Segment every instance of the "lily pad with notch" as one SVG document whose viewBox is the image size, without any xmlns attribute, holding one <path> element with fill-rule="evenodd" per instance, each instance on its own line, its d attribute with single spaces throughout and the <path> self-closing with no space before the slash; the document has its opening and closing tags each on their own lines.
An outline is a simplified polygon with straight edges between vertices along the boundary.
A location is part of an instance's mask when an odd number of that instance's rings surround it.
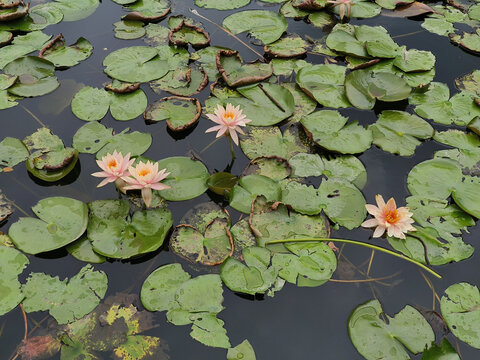
<svg viewBox="0 0 480 360">
<path fill-rule="evenodd" d="M 0 30 L 15 31 L 22 31 L 27 32 L 45 29 L 47 26 L 59 23 L 64 17 L 63 13 L 49 2 L 45 4 L 41 4 L 34 6 L 29 10 L 29 14 L 19 19 L 6 22 L 0 22 Z"/>
<path fill-rule="evenodd" d="M 229 193 L 232 189 L 238 182 L 238 177 L 230 173 L 226 172 L 216 172 L 211 175 L 207 181 L 208 188 L 216 194 L 228 197 Z"/>
<path fill-rule="evenodd" d="M 9 227 L 9 235 L 16 247 L 26 253 L 31 254 L 37 254 L 57 249 L 69 244 L 78 239 L 85 231 L 87 227 L 88 217 L 88 212 L 87 207 L 83 202 L 71 198 L 61 197 L 51 197 L 40 200 L 32 209 L 39 219 L 28 217 L 23 217 Z"/>
<path fill-rule="evenodd" d="M 0 143 L 0 173 L 4 167 L 8 167 L 10 168 L 24 161 L 28 158 L 29 154 L 28 150 L 21 140 L 10 137 L 5 137 Z"/>
<path fill-rule="evenodd" d="M 132 216 L 129 215 L 130 207 L 127 201 L 123 200 L 97 200 L 88 204 L 90 211 L 89 221 L 87 231 L 88 238 L 91 242 L 95 252 L 106 257 L 120 259 L 127 259 L 150 252 L 157 250 L 162 244 L 173 223 L 171 212 L 166 208 L 162 207 L 150 210 L 143 210 L 134 212 Z"/>
<path fill-rule="evenodd" d="M 146 34 L 146 29 L 143 22 L 138 20 L 123 20 L 117 22 L 112 25 L 114 25 L 115 37 L 119 39 L 129 40 L 132 39 L 136 39 L 140 38 Z"/>
<path fill-rule="evenodd" d="M 242 65 L 242 59 L 237 51 L 229 50 L 218 50 L 216 57 L 216 62 L 219 73 L 227 84 L 231 87 L 235 87 L 247 85 L 262 81 L 269 78 L 273 73 L 273 68 L 271 64 L 258 63 Z"/>
<path fill-rule="evenodd" d="M 164 90 L 174 95 L 188 97 L 196 94 L 202 91 L 208 83 L 208 77 L 206 71 L 201 67 L 194 65 L 187 67 L 179 67 L 178 69 L 169 71 L 166 75 L 159 79 L 150 82 L 150 86 L 155 93 L 161 95 Z"/>
<path fill-rule="evenodd" d="M 93 47 L 87 39 L 81 37 L 73 44 L 69 46 L 66 46 L 64 36 L 60 34 L 48 44 L 40 50 L 39 57 L 46 59 L 53 63 L 56 68 L 66 68 L 74 66 L 80 62 L 90 57 L 92 53 Z"/>
<path fill-rule="evenodd" d="M 146 121 L 153 122 L 164 120 L 166 120 L 167 126 L 173 131 L 182 131 L 192 127 L 197 123 L 202 111 L 200 102 L 196 99 L 192 98 L 172 97 L 166 97 L 149 105 L 143 114 Z"/>
</svg>

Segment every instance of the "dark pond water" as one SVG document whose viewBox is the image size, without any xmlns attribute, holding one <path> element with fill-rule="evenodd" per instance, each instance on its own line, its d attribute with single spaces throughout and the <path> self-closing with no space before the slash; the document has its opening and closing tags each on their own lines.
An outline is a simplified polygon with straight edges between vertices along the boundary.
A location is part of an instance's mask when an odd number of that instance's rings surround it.
<svg viewBox="0 0 480 360">
<path fill-rule="evenodd" d="M 347 336 L 347 318 L 356 306 L 375 297 L 379 299 L 387 314 L 395 314 L 407 304 L 432 310 L 433 294 L 416 266 L 376 252 L 370 272 L 371 277 L 395 276 L 380 283 L 342 283 L 330 282 L 317 288 L 300 288 L 288 284 L 272 298 L 268 297 L 254 299 L 237 295 L 225 288 L 225 310 L 218 315 L 223 320 L 232 344 L 236 345 L 248 338 L 260 360 L 279 359 L 301 359 L 346 360 L 361 359 Z M 95 46 L 92 57 L 67 71 L 56 73 L 62 85 L 53 93 L 43 97 L 22 100 L 20 106 L 0 112 L 0 139 L 7 136 L 23 138 L 41 126 L 21 106 L 31 111 L 70 147 L 73 134 L 85 123 L 71 113 L 69 103 L 79 84 L 99 87 L 110 79 L 103 73 L 102 61 L 108 53 L 122 47 L 143 44 L 142 40 L 121 40 L 114 38 L 113 25 L 123 14 L 122 7 L 109 0 L 104 0 L 94 14 L 84 20 L 50 26 L 43 31 L 54 36 L 61 32 L 69 42 L 82 35 Z M 98 180 L 89 175 L 98 169 L 93 156 L 82 154 L 76 172 L 59 184 L 48 186 L 31 178 L 21 164 L 13 172 L 0 174 L 0 189 L 31 215 L 30 207 L 43 198 L 51 196 L 68 196 L 87 202 L 96 199 L 107 199 L 116 197 L 113 187 L 96 188 Z M 437 57 L 435 81 L 445 82 L 454 90 L 454 79 L 478 67 L 478 58 L 452 45 L 447 39 L 423 31 L 419 21 L 378 17 L 351 23 L 384 26 L 399 44 L 412 48 L 432 51 Z M 375 194 L 381 193 L 386 198 L 393 196 L 402 204 L 407 196 L 406 177 L 411 168 L 419 162 L 432 158 L 434 152 L 443 146 L 428 140 L 420 146 L 413 157 L 401 157 L 392 155 L 373 147 L 360 156 L 368 172 L 368 182 L 362 192 L 369 203 L 373 203 Z M 163 122 L 147 126 L 141 117 L 127 123 L 116 121 L 108 114 L 101 123 L 119 132 L 126 127 L 153 134 L 153 145 L 144 155 L 157 160 L 171 156 L 188 156 L 191 151 L 200 152 L 214 137 L 203 134 L 211 124 L 204 117 L 187 137 L 179 138 L 171 135 Z M 107 297 L 126 290 L 138 294 L 143 281 L 151 271 L 161 265 L 182 261 L 166 248 L 154 254 L 132 261 L 114 261 L 94 266 L 107 273 L 109 280 Z M 189 326 L 174 326 L 166 322 L 164 313 L 155 314 L 159 326 L 146 334 L 161 337 L 168 344 L 170 359 L 226 359 L 226 350 L 207 347 L 191 339 Z M 463 281 L 479 286 L 480 258 L 475 253 L 471 259 L 435 268 L 443 276 L 443 280 L 431 279 L 436 291 L 440 296 L 449 285 Z M 31 256 L 27 272 L 43 272 L 63 278 L 77 273 L 85 265 L 61 250 L 41 256 Z M 18 308 L 0 318 L 0 359 L 8 359 L 23 337 L 24 328 L 21 312 Z M 371 250 L 345 245 L 339 260 L 339 268 L 332 278 L 365 278 L 351 264 L 366 272 Z M 229 166 L 231 158 L 227 141 L 219 141 L 201 155 L 211 172 L 223 170 Z M 212 44 L 237 48 L 245 60 L 254 60 L 256 55 L 211 24 L 203 22 L 212 39 Z M 218 197 L 208 192 L 193 200 L 169 204 L 176 224 L 192 206 L 210 200 L 219 201 Z M 367 241 L 382 245 L 382 240 L 371 240 L 371 231 L 360 229 L 352 231 L 341 229 L 333 232 L 332 236 Z M 289 19 L 289 32 L 303 34 L 318 39 L 326 34 L 302 22 Z M 363 124 L 373 123 L 381 109 L 376 107 L 375 112 L 349 109 L 340 111 Z M 229 170 L 239 176 L 249 161 L 237 147 L 237 158 Z M 458 341 L 463 359 L 479 359 L 480 352 Z M 190 16 L 187 9 L 193 6 L 193 0 L 174 1 L 175 12 Z M 200 10 L 202 14 L 219 23 L 232 12 Z M 463 239 L 477 247 L 479 230 L 476 226 Z M 279 6 L 252 1 L 248 8 L 278 10 Z M 22 213 L 16 211 L 0 229 L 5 233 Z M 145 84 L 141 87 L 146 93 L 150 103 L 160 98 Z M 36 313 L 28 315 L 32 322 L 42 320 L 46 314 Z M 309 54 L 307 61 L 323 63 L 323 57 Z M 208 87 L 198 96 L 202 102 L 209 96 Z M 400 110 L 408 109 L 407 101 L 394 106 Z M 229 208 L 233 221 L 241 215 Z M 184 263 L 184 268 L 195 274 L 194 270 Z M 449 336 L 453 345 L 457 341 Z M 251 40 L 241 35 L 242 40 Z"/>
</svg>

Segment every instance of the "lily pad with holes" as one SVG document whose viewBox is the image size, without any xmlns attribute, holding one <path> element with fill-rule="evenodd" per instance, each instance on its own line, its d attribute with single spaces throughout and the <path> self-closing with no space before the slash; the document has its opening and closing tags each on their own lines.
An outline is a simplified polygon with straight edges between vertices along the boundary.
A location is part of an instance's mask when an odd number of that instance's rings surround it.
<svg viewBox="0 0 480 360">
<path fill-rule="evenodd" d="M 78 129 L 73 138 L 73 147 L 81 153 L 87 153 L 94 154 L 107 144 L 109 140 L 113 137 L 113 129 L 108 129 L 103 125 L 97 122 L 90 122 Z"/>
<path fill-rule="evenodd" d="M 480 321 L 480 293 L 477 287 L 464 282 L 451 285 L 451 286 L 445 290 L 445 296 L 443 296 L 440 303 L 442 315 L 449 328 L 456 337 L 477 349 L 480 349 L 480 329 L 479 325 Z"/>
<path fill-rule="evenodd" d="M 248 119 L 252 120 L 248 126 L 269 126 L 274 125 L 287 118 L 293 114 L 295 105 L 293 96 L 290 91 L 281 86 L 276 84 L 262 83 L 263 84 L 245 86 L 235 89 L 243 96 L 239 97 L 236 93 L 224 98 L 210 97 L 206 102 L 207 112 L 212 113 L 218 104 L 226 106 L 227 102 L 235 106 L 239 106 Z M 263 115 L 268 112 L 268 116 Z"/>
<path fill-rule="evenodd" d="M 86 205 L 81 201 L 65 197 L 51 197 L 40 200 L 32 209 L 39 219 L 28 217 L 23 217 L 9 227 L 9 235 L 16 247 L 28 254 L 37 254 L 57 249 L 71 243 L 80 237 L 86 230 L 88 219 L 88 210 Z"/>
<path fill-rule="evenodd" d="M 478 95 L 480 95 L 480 70 L 474 70 L 473 72 L 466 74 L 455 79 L 455 84 L 456 86 L 459 90 Z"/>
<path fill-rule="evenodd" d="M 23 300 L 24 296 L 21 290 L 21 285 L 18 280 L 18 277 L 29 263 L 28 258 L 16 249 L 0 245 L 0 269 L 2 273 L 2 277 L 0 280 L 0 287 L 2 291 L 0 294 L 0 315 L 4 315 L 13 309 Z"/>
<path fill-rule="evenodd" d="M 234 246 L 233 237 L 229 230 L 229 225 L 227 219 L 216 218 L 207 225 L 203 234 L 193 226 L 184 224 L 177 226 L 171 237 L 170 246 L 175 253 L 194 263 L 211 266 L 219 265 L 233 254 Z"/>
<path fill-rule="evenodd" d="M 248 340 L 244 340 L 242 343 L 233 348 L 228 349 L 227 356 L 227 360 L 235 360 L 239 359 L 250 360 L 256 360 L 256 358 L 254 350 Z"/>
<path fill-rule="evenodd" d="M 235 292 L 248 294 L 252 295 L 265 293 L 268 289 L 272 287 L 278 275 L 279 268 L 271 265 L 271 254 L 269 250 L 262 247 L 253 246 L 243 249 L 242 254 L 245 264 L 233 258 L 229 258 L 221 265 L 220 274 L 222 280 L 229 289 Z"/>
<path fill-rule="evenodd" d="M 286 58 L 296 57 L 304 55 L 307 51 L 309 46 L 307 42 L 297 35 L 289 35 L 278 40 L 264 47 L 264 52 L 268 55 L 273 57 Z"/>
<path fill-rule="evenodd" d="M 337 108 L 345 108 L 351 106 L 345 94 L 344 87 L 346 67 L 332 64 L 327 65 L 321 64 L 301 68 L 297 74 L 296 81 L 302 90 L 323 106 Z"/>
<path fill-rule="evenodd" d="M 328 110 L 321 110 L 308 115 L 301 120 L 301 122 L 308 135 L 320 146 L 329 150 L 344 154 L 351 154 L 360 153 L 370 148 L 372 140 L 372 133 L 370 129 L 366 129 L 361 126 L 355 121 L 347 124 L 348 118 L 342 116 L 338 111 Z"/>
<path fill-rule="evenodd" d="M 320 213 L 324 206 L 321 198 L 317 190 L 314 186 L 305 185 L 295 181 L 290 181 L 282 183 L 282 191 L 281 202 L 291 207 L 296 211 L 302 214 L 311 215 L 316 215 Z"/>
<path fill-rule="evenodd" d="M 345 80 L 345 88 L 346 96 L 353 106 L 362 109 L 372 109 L 377 99 L 386 102 L 393 102 L 406 99 L 410 94 L 411 88 L 404 79 L 394 74 L 383 72 L 373 72 L 370 70 L 357 70 L 350 73 Z"/>
<path fill-rule="evenodd" d="M 242 65 L 242 60 L 238 52 L 239 51 L 223 50 L 218 50 L 216 57 L 216 62 L 219 73 L 227 84 L 231 87 L 243 86 L 262 81 L 269 78 L 273 72 L 273 68 L 271 64 L 255 63 Z"/>
<path fill-rule="evenodd" d="M 281 190 L 280 186 L 276 181 L 261 175 L 249 175 L 241 178 L 236 185 L 235 185 L 230 193 L 230 206 L 239 211 L 244 213 L 249 214 L 251 210 L 252 203 L 258 195 L 264 195 L 268 201 L 279 201 L 281 197 Z"/>
<path fill-rule="evenodd" d="M 87 39 L 81 37 L 73 44 L 69 46 L 66 46 L 64 37 L 60 35 L 40 51 L 39 56 L 50 61 L 58 68 L 62 68 L 75 66 L 80 62 L 90 57 L 94 48 Z"/>
<path fill-rule="evenodd" d="M 121 259 L 126 259 L 157 250 L 162 245 L 165 238 L 172 225 L 172 214 L 167 208 L 159 208 L 148 210 L 136 211 L 130 219 L 129 212 L 129 204 L 124 200 L 98 200 L 93 202 L 89 203 L 90 215 L 87 231 L 87 235 L 92 244 L 93 248 L 95 252 L 106 257 Z"/>
<path fill-rule="evenodd" d="M 201 114 L 201 107 L 200 103 L 197 99 L 176 97 L 167 97 L 153 103 L 145 110 L 144 117 L 146 121 L 159 121 L 166 120 L 167 126 L 173 131 L 182 131 L 194 126 L 197 122 Z"/>
<path fill-rule="evenodd" d="M 369 360 L 382 358 L 387 360 L 407 360 L 411 358 L 407 351 L 415 354 L 419 353 L 431 346 L 435 339 L 434 332 L 423 316 L 414 308 L 408 305 L 393 317 L 386 315 L 387 320 L 383 321 L 380 315 L 384 312 L 378 300 L 371 300 L 356 308 L 349 317 L 348 326 L 348 330 L 351 341 L 359 353 L 364 357 Z"/>
<path fill-rule="evenodd" d="M 106 274 L 102 271 L 94 271 L 92 265 L 86 265 L 74 276 L 70 279 L 65 279 L 62 281 L 57 277 L 52 277 L 43 273 L 32 273 L 22 288 L 25 298 L 23 302 L 24 309 L 27 313 L 39 311 L 49 311 L 50 315 L 54 317 L 60 325 L 72 322 L 79 319 L 94 310 L 106 293 L 108 280 Z"/>
<path fill-rule="evenodd" d="M 18 164 L 27 159 L 29 154 L 28 150 L 22 142 L 18 139 L 10 137 L 5 137 L 0 143 L 0 171 L 5 167 L 13 167 Z"/>
<path fill-rule="evenodd" d="M 279 268 L 279 276 L 288 282 L 301 287 L 314 287 L 322 285 L 330 279 L 337 266 L 337 260 L 335 255 L 328 245 L 322 242 L 312 243 L 288 243 L 284 245 L 288 249 L 289 253 L 275 253 L 272 258 L 272 266 Z"/>
<path fill-rule="evenodd" d="M 159 194 L 165 199 L 171 201 L 178 201 L 189 200 L 199 196 L 205 192 L 208 188 L 206 184 L 209 177 L 209 174 L 205 166 L 199 161 L 195 161 L 185 157 L 171 157 L 158 161 L 159 170 L 165 168 L 171 173 L 163 183 L 172 187 L 169 189 L 164 190 Z"/>
<path fill-rule="evenodd" d="M 413 155 L 417 146 L 421 144 L 420 140 L 425 140 L 431 138 L 434 133 L 433 127 L 427 122 L 417 116 L 401 111 L 383 111 L 380 115 L 376 123 L 368 127 L 372 131 L 373 139 L 373 143 L 386 151 L 403 156 L 408 156 Z"/>
<path fill-rule="evenodd" d="M 121 18 L 124 20 L 138 20 L 146 22 L 155 22 L 159 21 L 165 17 L 171 10 L 170 6 L 171 6 L 170 0 L 139 0 L 125 6 L 125 9 L 130 12 L 126 15 Z"/>
<path fill-rule="evenodd" d="M 259 40 L 265 44 L 269 44 L 274 42 L 280 38 L 288 26 L 287 22 L 282 15 L 272 11 L 258 10 L 248 10 L 246 11 L 240 11 L 226 17 L 223 21 L 223 26 L 236 35 L 240 33 L 247 32 L 253 37 Z"/>
</svg>

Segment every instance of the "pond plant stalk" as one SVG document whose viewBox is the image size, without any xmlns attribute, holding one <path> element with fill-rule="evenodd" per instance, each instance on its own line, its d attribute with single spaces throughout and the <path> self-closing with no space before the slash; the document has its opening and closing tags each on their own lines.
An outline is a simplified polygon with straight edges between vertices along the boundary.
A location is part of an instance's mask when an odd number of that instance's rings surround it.
<svg viewBox="0 0 480 360">
<path fill-rule="evenodd" d="M 414 264 L 418 266 L 440 279 L 443 277 L 425 265 L 417 261 L 395 252 L 378 246 L 363 242 L 352 240 L 347 239 L 325 238 L 302 238 L 300 239 L 289 239 L 275 240 L 267 242 L 266 245 L 285 243 L 308 242 L 337 242 L 351 244 L 365 247 L 379 251 L 405 260 Z"/>
</svg>

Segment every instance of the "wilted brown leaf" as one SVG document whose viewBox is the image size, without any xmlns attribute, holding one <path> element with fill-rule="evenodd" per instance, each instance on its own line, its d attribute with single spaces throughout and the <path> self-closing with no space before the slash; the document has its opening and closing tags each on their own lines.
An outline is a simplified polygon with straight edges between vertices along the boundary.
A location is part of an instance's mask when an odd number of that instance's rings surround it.
<svg viewBox="0 0 480 360">
<path fill-rule="evenodd" d="M 382 13 L 383 16 L 404 18 L 417 16 L 421 15 L 435 12 L 431 7 L 423 3 L 417 1 L 405 6 L 398 6 L 395 10 L 391 11 L 387 10 L 383 10 Z"/>
</svg>

